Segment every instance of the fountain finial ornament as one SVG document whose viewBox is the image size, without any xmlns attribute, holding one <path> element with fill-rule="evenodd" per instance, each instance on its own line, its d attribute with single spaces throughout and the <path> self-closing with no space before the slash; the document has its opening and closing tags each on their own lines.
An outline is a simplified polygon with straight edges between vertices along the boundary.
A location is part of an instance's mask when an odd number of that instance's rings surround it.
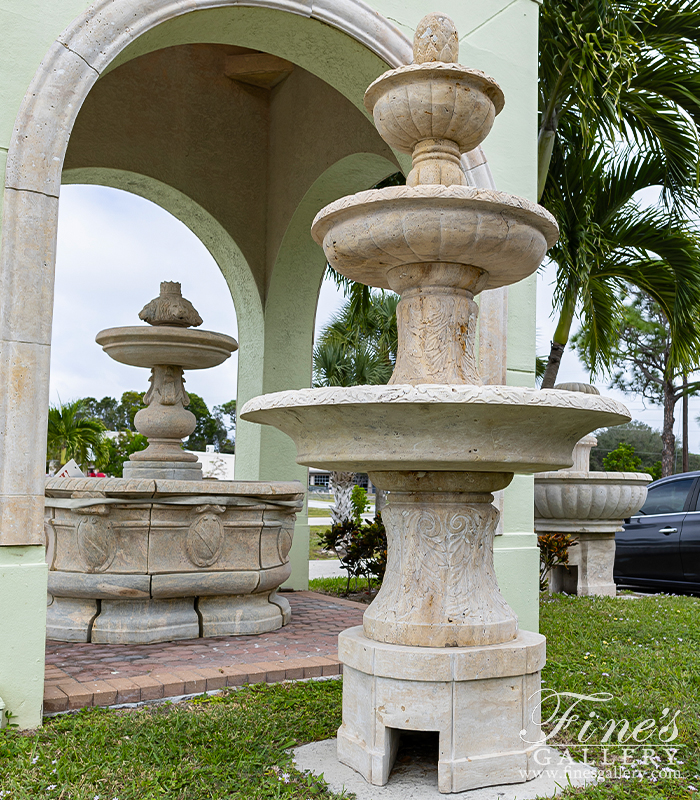
<svg viewBox="0 0 700 800">
<path fill-rule="evenodd" d="M 535 755 L 542 742 L 536 697 L 545 656 L 544 636 L 519 629 L 517 617 L 500 592 L 494 566 L 493 540 L 499 515 L 492 494 L 508 486 L 515 473 L 531 473 L 570 465 L 574 443 L 597 427 L 628 421 L 625 406 L 600 396 L 516 386 L 482 386 L 474 351 L 478 309 L 473 297 L 485 289 L 510 285 L 533 274 L 558 236 L 557 222 L 545 209 L 521 197 L 467 185 L 459 156 L 482 143 L 504 103 L 502 90 L 490 76 L 456 63 L 459 36 L 451 20 L 439 13 L 422 19 L 416 33 L 415 62 L 380 75 L 367 90 L 364 101 L 382 138 L 396 150 L 412 154 L 413 164 L 405 185 L 370 190 L 337 200 L 317 213 L 311 233 L 336 271 L 366 285 L 392 289 L 402 296 L 397 308 L 398 348 L 395 369 L 388 386 L 334 387 L 283 392 L 250 399 L 241 410 L 242 419 L 273 425 L 293 437 L 301 464 L 337 471 L 368 472 L 374 485 L 390 492 L 383 515 L 388 541 L 387 568 L 380 592 L 364 614 L 363 625 L 339 635 L 339 656 L 344 665 L 343 723 L 338 733 L 338 758 L 378 786 L 387 782 L 401 729 L 440 731 L 439 790 L 445 793 L 525 780 L 539 771 Z M 524 580 L 537 581 L 536 568 Z"/>
<path fill-rule="evenodd" d="M 419 23 L 415 32 L 413 46 L 414 62 L 418 64 L 433 62 L 458 63 L 459 55 L 459 40 L 456 27 L 451 18 L 444 14 L 434 12 L 425 16 Z"/>
<path fill-rule="evenodd" d="M 183 297 L 181 291 L 181 283 L 166 281 L 160 283 L 160 295 L 146 304 L 139 314 L 139 318 L 151 325 L 156 326 L 166 325 L 176 327 L 198 327 L 204 322 L 190 301 Z"/>
</svg>

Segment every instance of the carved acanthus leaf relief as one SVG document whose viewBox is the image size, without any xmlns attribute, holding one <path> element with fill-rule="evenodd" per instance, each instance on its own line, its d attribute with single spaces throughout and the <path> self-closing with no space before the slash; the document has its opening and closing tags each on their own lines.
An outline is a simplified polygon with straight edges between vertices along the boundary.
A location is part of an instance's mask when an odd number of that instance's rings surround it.
<svg viewBox="0 0 700 800">
<path fill-rule="evenodd" d="M 397 521 L 403 528 L 400 534 L 416 541 L 409 560 L 419 566 L 421 595 L 413 594 L 408 605 L 393 597 L 396 621 L 405 621 L 415 618 L 418 622 L 428 606 L 439 611 L 441 619 L 433 618 L 434 624 L 476 624 L 512 619 L 512 612 L 503 599 L 498 588 L 490 554 L 499 512 L 492 506 L 483 504 L 457 507 L 452 505 L 391 514 L 391 503 L 387 508 L 391 528 Z M 401 571 L 410 575 L 411 567 L 404 554 Z"/>
<path fill-rule="evenodd" d="M 418 386 L 395 384 L 388 386 L 326 387 L 272 393 L 254 398 L 246 402 L 241 412 L 242 415 L 265 409 L 281 409 L 299 406 L 342 405 L 346 404 L 391 403 L 508 405 L 602 411 L 628 416 L 626 407 L 611 398 L 553 390 L 491 385 L 464 385 L 460 386 L 422 385 Z"/>
<path fill-rule="evenodd" d="M 171 406 L 179 404 L 185 407 L 189 405 L 189 397 L 184 388 L 185 381 L 182 368 L 175 366 L 157 366 L 151 369 L 151 375 L 149 379 L 151 386 L 144 396 L 144 402 L 148 405 L 155 401 L 158 405 Z"/>
<path fill-rule="evenodd" d="M 458 384 L 477 384 L 481 382 L 474 353 L 474 341 L 476 333 L 476 305 L 465 297 L 442 295 L 432 296 L 420 295 L 415 297 L 402 299 L 397 310 L 397 321 L 399 329 L 399 347 L 395 370 L 389 384 L 413 383 Z"/>
</svg>

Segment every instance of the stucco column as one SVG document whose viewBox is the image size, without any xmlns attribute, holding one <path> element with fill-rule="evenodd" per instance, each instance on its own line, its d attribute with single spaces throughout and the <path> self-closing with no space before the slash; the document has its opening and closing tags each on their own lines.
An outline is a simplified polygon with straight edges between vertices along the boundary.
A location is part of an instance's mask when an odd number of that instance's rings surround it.
<svg viewBox="0 0 700 800">
<path fill-rule="evenodd" d="M 41 236 L 20 242 L 21 246 L 4 248 L 0 268 L 0 385 L 4 388 L 0 395 L 0 610 L 0 642 L 0 695 L 22 728 L 40 725 L 43 688 L 47 569 L 44 559 L 43 517 L 46 440 L 46 411 L 48 404 L 51 323 L 53 299 L 53 271 L 58 198 L 37 192 L 6 188 L 4 196 L 13 195 L 14 202 L 5 214 L 3 232 L 5 237 L 17 225 L 29 226 L 36 230 L 53 229 L 54 237 L 48 237 L 48 253 Z"/>
</svg>

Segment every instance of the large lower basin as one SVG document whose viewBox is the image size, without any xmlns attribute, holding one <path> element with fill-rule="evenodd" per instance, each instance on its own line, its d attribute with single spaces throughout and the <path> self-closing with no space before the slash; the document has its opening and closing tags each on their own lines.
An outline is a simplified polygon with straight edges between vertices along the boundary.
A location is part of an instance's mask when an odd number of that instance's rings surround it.
<svg viewBox="0 0 700 800">
<path fill-rule="evenodd" d="M 297 446 L 297 463 L 332 470 L 365 471 L 409 470 L 472 471 L 531 473 L 571 466 L 573 445 L 585 434 L 597 428 L 625 423 L 631 418 L 625 406 L 610 398 L 558 390 L 541 390 L 503 386 L 413 385 L 335 387 L 279 392 L 250 399 L 242 409 L 242 419 L 272 425 L 290 436 Z"/>
<path fill-rule="evenodd" d="M 312 226 L 312 236 L 322 246 L 331 265 L 344 275 L 371 286 L 392 288 L 386 274 L 393 267 L 409 264 L 435 262 L 468 265 L 486 271 L 489 279 L 480 289 L 510 285 L 532 274 L 539 266 L 547 250 L 557 240 L 558 228 L 554 219 L 545 209 L 527 200 L 501 192 L 464 186 L 421 185 L 413 187 L 402 186 L 366 191 L 338 200 L 320 211 Z"/>
<path fill-rule="evenodd" d="M 291 573 L 288 556 L 292 541 L 295 517 L 303 502 L 304 488 L 299 482 L 202 481 L 106 478 L 54 478 L 47 480 L 45 521 L 50 603 L 47 612 L 47 635 L 54 640 L 110 643 L 144 643 L 210 636 L 251 634 L 274 630 L 289 622 L 289 603 L 275 592 Z"/>
</svg>

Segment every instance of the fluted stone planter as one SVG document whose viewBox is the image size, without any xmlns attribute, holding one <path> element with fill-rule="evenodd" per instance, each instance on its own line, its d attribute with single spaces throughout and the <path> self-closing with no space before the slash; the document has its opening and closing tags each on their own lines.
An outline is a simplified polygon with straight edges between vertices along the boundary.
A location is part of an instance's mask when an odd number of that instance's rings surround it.
<svg viewBox="0 0 700 800">
<path fill-rule="evenodd" d="M 616 596 L 616 589 L 613 578 L 615 551 L 615 533 L 621 529 L 623 520 L 635 514 L 642 506 L 646 498 L 648 483 L 653 479 L 646 473 L 618 472 L 589 472 L 590 449 L 597 444 L 596 437 L 589 435 L 580 440 L 574 450 L 574 464 L 572 468 L 551 472 L 544 472 L 535 476 L 535 528 L 537 533 L 554 532 L 568 533 L 576 538 L 577 544 L 569 549 L 569 567 L 558 566 L 551 571 L 549 583 L 551 592 L 565 591 L 572 594 Z"/>
<path fill-rule="evenodd" d="M 45 523 L 49 569 L 47 638 L 70 641 L 109 643 L 145 643 L 212 636 L 252 634 L 275 630 L 289 622 L 290 607 L 276 589 L 290 576 L 289 556 L 296 513 L 303 505 L 304 491 L 299 482 L 198 481 L 106 478 L 54 478 L 47 481 Z"/>
</svg>

